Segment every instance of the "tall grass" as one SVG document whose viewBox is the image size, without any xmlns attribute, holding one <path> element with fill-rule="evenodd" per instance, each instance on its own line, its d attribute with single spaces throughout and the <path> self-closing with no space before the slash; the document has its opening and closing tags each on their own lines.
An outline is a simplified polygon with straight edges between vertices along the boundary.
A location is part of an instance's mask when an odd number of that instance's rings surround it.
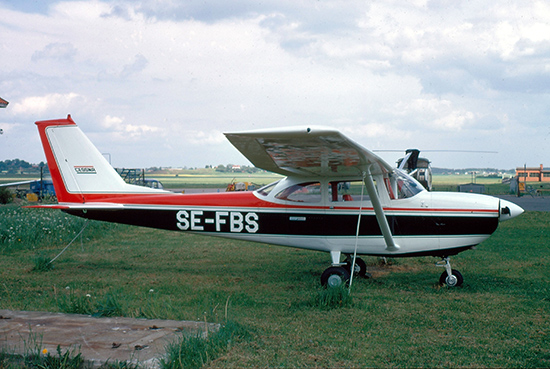
<svg viewBox="0 0 550 369">
<path fill-rule="evenodd" d="M 228 321 L 216 332 L 205 335 L 201 334 L 190 336 L 181 335 L 178 340 L 171 343 L 166 346 L 166 355 L 159 360 L 160 366 L 163 369 L 196 368 L 200 368 L 217 358 L 229 350 L 234 345 L 249 341 L 252 338 L 250 333 L 244 326 L 232 321 Z"/>
<path fill-rule="evenodd" d="M 0 206 L 0 255 L 24 249 L 29 250 L 45 250 L 65 245 L 75 237 L 85 224 L 86 220 L 81 218 L 71 216 L 57 210 L 43 209 L 33 209 L 23 208 L 14 204 L 10 205 Z M 85 236 L 86 239 L 90 239 L 107 231 L 116 228 L 109 224 L 100 222 L 91 222 Z"/>
</svg>

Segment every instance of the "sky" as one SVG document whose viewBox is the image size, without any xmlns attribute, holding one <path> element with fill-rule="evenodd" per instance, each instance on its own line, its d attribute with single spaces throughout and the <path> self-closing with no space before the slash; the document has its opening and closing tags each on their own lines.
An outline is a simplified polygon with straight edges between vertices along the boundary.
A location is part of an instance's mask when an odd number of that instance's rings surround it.
<svg viewBox="0 0 550 369">
<path fill-rule="evenodd" d="M 108 153 L 114 167 L 199 167 L 222 164 L 250 164 L 223 136 L 223 132 L 290 126 L 328 126 L 336 129 L 370 150 L 481 150 L 499 153 L 425 153 L 435 167 L 457 168 L 480 167 L 510 169 L 519 166 L 550 166 L 550 2 L 544 1 L 511 0 L 507 2 L 439 0 L 388 1 L 284 0 L 204 0 L 120 0 L 84 1 L 0 0 L 0 96 L 11 103 L 0 111 L 0 160 L 19 158 L 35 164 L 45 160 L 34 121 L 71 116 L 102 153 Z M 401 153 L 378 152 L 392 165 Z"/>
</svg>

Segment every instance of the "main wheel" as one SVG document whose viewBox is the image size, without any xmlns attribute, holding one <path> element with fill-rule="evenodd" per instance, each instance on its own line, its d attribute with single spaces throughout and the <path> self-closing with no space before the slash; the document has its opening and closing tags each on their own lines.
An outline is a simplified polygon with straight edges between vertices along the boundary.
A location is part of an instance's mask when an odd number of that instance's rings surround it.
<svg viewBox="0 0 550 369">
<path fill-rule="evenodd" d="M 452 273 L 450 277 L 446 271 L 441 274 L 439 281 L 440 285 L 446 285 L 449 287 L 457 287 L 462 285 L 463 283 L 463 278 L 460 272 L 457 270 L 452 269 Z"/>
<path fill-rule="evenodd" d="M 349 281 L 350 277 L 350 273 L 343 267 L 328 267 L 323 273 L 321 277 L 321 284 L 326 287 L 334 288 L 339 287 L 345 285 Z"/>
<path fill-rule="evenodd" d="M 366 264 L 364 260 L 358 257 L 356 257 L 356 259 L 354 267 L 354 276 L 365 277 L 366 277 L 367 272 L 367 268 Z M 351 267 L 353 263 L 353 257 L 349 257 L 345 266 L 346 269 L 351 276 Z"/>
</svg>

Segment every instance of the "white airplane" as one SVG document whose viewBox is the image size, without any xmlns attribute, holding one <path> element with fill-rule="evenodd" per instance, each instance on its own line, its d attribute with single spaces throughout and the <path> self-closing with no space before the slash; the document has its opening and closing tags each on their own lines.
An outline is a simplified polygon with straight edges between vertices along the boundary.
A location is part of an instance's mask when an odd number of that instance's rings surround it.
<svg viewBox="0 0 550 369">
<path fill-rule="evenodd" d="M 60 209 L 70 214 L 91 219 L 237 239 L 328 252 L 333 264 L 322 273 L 321 284 L 333 287 L 344 285 L 351 277 L 350 272 L 363 277 L 366 273 L 366 264 L 356 255 L 371 255 L 383 257 L 408 257 L 429 255 L 442 258 L 436 265 L 445 267 L 439 282 L 450 287 L 462 285 L 463 278 L 459 272 L 451 268 L 449 257 L 471 248 L 485 240 L 496 230 L 499 222 L 510 219 L 522 213 L 523 209 L 508 201 L 485 195 L 443 192 L 429 192 L 405 172 L 392 167 L 376 155 L 333 129 L 314 127 L 225 133 L 229 141 L 257 167 L 288 176 L 256 191 L 196 194 L 180 194 L 125 183 L 69 116 L 65 119 L 36 122 L 58 198 L 58 204 L 35 206 Z"/>
</svg>

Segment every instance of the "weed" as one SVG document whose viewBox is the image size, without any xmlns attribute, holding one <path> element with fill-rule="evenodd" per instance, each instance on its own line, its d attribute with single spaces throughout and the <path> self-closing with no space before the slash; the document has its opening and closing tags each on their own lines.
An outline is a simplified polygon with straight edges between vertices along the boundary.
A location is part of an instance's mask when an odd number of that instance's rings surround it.
<svg viewBox="0 0 550 369">
<path fill-rule="evenodd" d="M 28 340 L 23 340 L 24 347 L 23 354 L 17 354 L 9 353 L 3 350 L 0 351 L 0 369 L 10 369 L 14 368 L 21 369 L 82 369 L 84 366 L 84 360 L 81 354 L 76 348 L 68 349 L 63 353 L 59 344 L 56 349 L 57 355 L 53 355 L 45 349 L 42 349 L 42 339 L 31 331 Z"/>
<path fill-rule="evenodd" d="M 331 309 L 347 307 L 353 307 L 353 299 L 347 286 L 343 285 L 342 286 L 331 288 L 319 288 L 316 298 L 312 305 L 318 307 L 325 309 Z"/>
<path fill-rule="evenodd" d="M 160 364 L 162 369 L 190 368 L 199 368 L 213 360 L 231 348 L 231 346 L 237 342 L 244 340 L 249 340 L 251 336 L 250 332 L 243 326 L 235 322 L 228 322 L 216 332 L 211 333 L 204 337 L 200 334 L 190 337 L 182 336 L 176 341 L 166 346 L 166 356 L 160 359 Z"/>
<path fill-rule="evenodd" d="M 137 310 L 135 315 L 138 317 L 150 319 L 161 319 L 166 316 L 168 312 L 176 310 L 176 309 L 172 304 L 171 299 L 167 296 L 162 296 L 151 289 L 147 294 L 144 302 Z"/>
<path fill-rule="evenodd" d="M 103 299 L 98 302 L 96 306 L 95 311 L 92 315 L 96 317 L 107 317 L 124 316 L 124 310 L 120 302 L 118 294 L 110 292 L 103 297 Z"/>
<path fill-rule="evenodd" d="M 58 298 L 58 306 L 61 312 L 72 314 L 84 314 L 88 315 L 93 314 L 95 310 L 89 294 L 84 295 L 78 295 L 70 289 L 67 297 L 63 295 Z"/>
<path fill-rule="evenodd" d="M 81 353 L 76 353 L 76 349 L 68 349 L 64 354 L 62 351 L 59 345 L 58 345 L 56 350 L 58 355 L 52 355 L 48 352 L 45 357 L 42 358 L 39 368 L 48 369 L 77 369 L 83 367 L 84 360 Z"/>
<path fill-rule="evenodd" d="M 54 266 L 49 257 L 45 255 L 41 254 L 34 257 L 34 266 L 32 269 L 32 271 L 42 272 L 52 270 Z"/>
</svg>

